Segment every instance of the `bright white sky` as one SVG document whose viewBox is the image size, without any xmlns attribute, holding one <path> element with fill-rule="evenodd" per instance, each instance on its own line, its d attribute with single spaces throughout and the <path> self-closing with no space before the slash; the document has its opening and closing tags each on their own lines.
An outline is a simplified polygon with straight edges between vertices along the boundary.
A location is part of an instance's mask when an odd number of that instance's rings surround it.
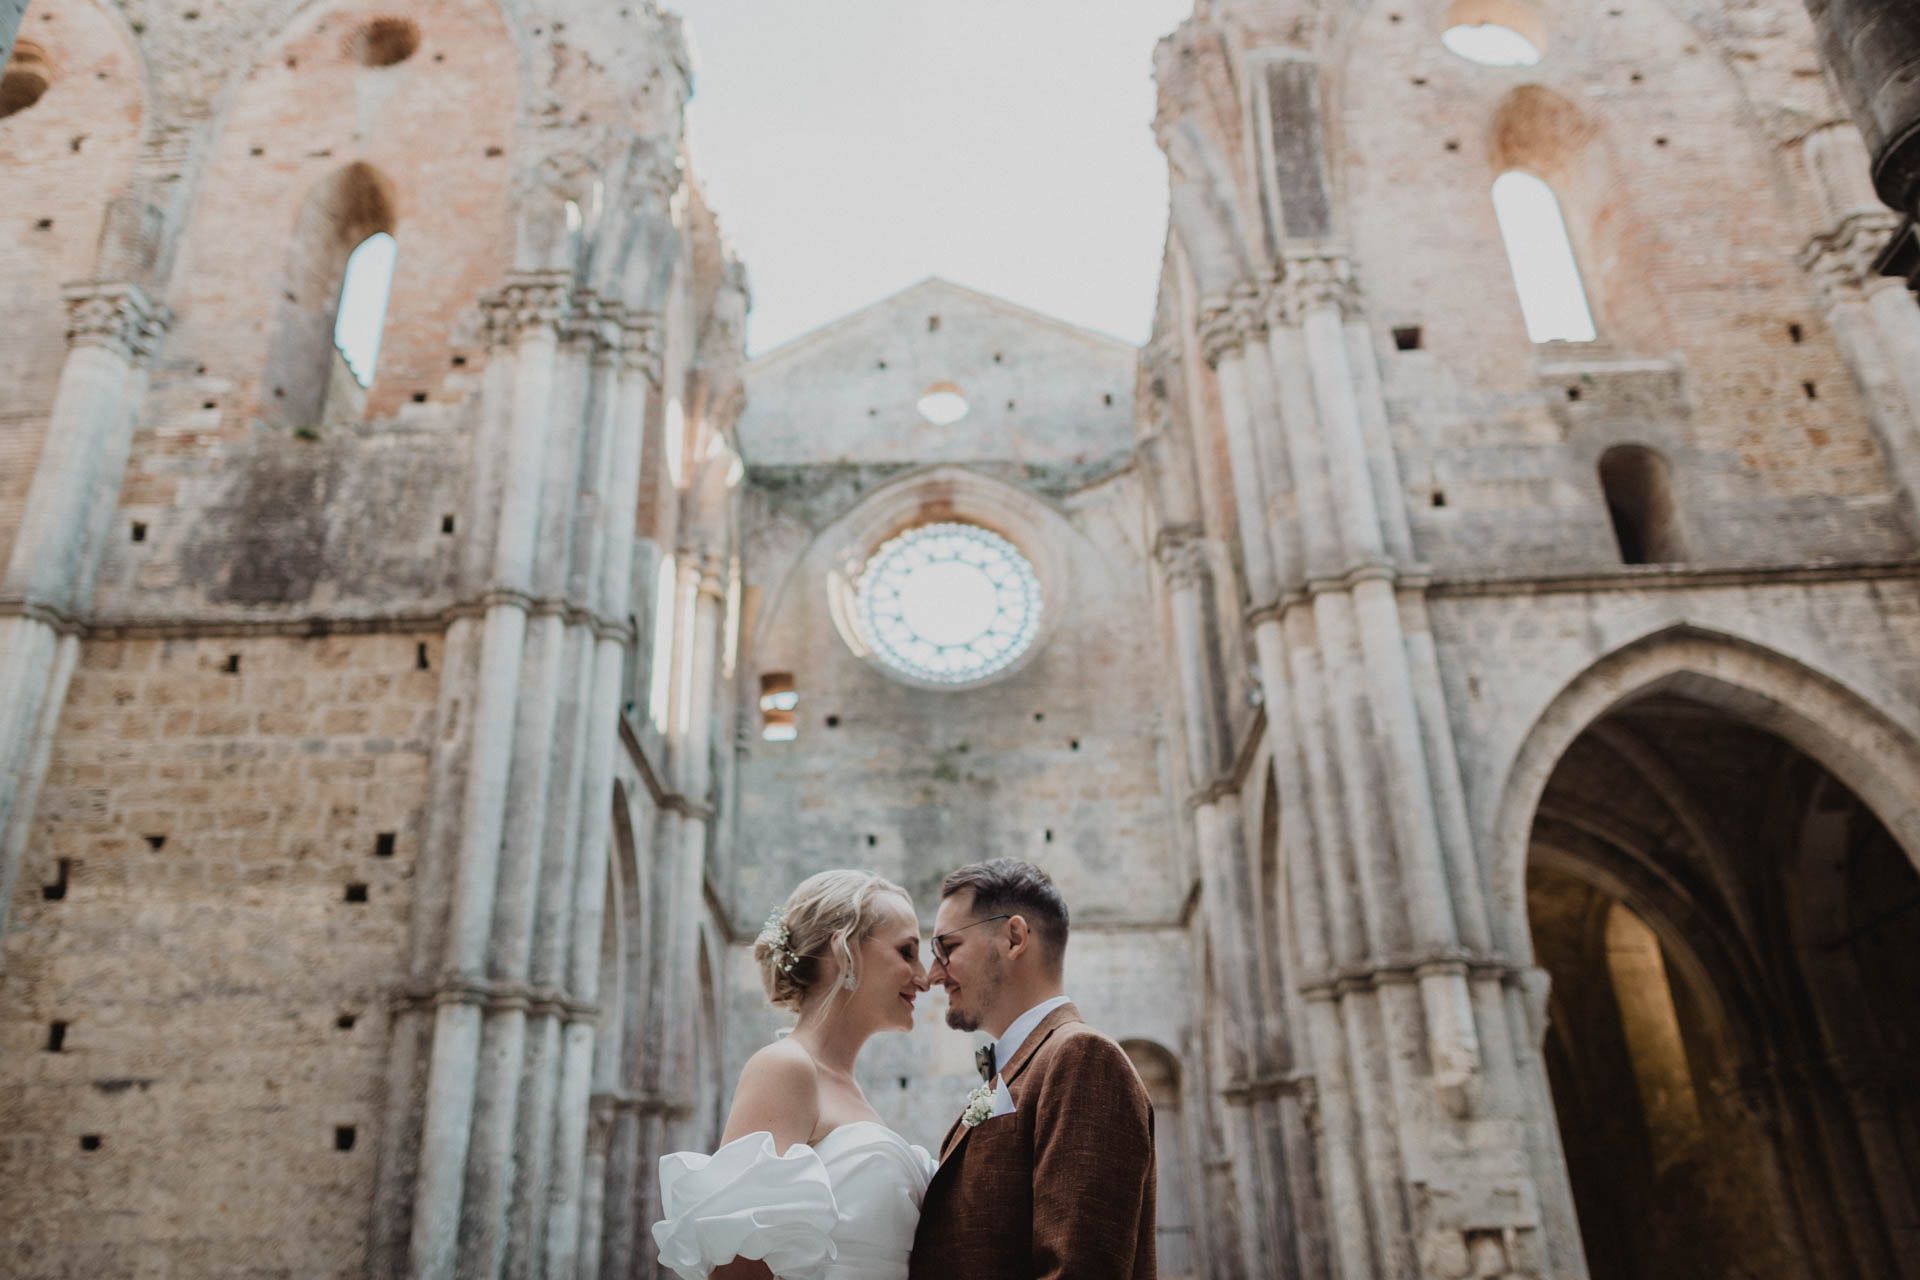
<svg viewBox="0 0 1920 1280">
<path fill-rule="evenodd" d="M 1165 161 L 1152 139 L 1152 49 L 1192 10 L 1192 0 L 667 0 L 685 17 L 697 75 L 689 125 L 694 161 L 730 242 L 748 266 L 754 297 L 748 345 L 759 353 L 934 274 L 1076 323 L 1137 342 L 1147 338 L 1167 218 Z"/>
</svg>

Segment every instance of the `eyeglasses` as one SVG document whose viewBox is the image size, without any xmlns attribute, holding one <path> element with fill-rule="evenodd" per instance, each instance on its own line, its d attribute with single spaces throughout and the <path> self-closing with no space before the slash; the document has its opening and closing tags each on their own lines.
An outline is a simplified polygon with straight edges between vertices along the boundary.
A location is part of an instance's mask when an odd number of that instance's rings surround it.
<svg viewBox="0 0 1920 1280">
<path fill-rule="evenodd" d="M 930 948 L 937 963 L 948 963 L 951 953 L 946 939 L 960 933 L 980 925 L 1011 918 L 1011 913 L 1005 913 L 983 919 L 944 934 L 934 935 L 930 940 Z"/>
</svg>

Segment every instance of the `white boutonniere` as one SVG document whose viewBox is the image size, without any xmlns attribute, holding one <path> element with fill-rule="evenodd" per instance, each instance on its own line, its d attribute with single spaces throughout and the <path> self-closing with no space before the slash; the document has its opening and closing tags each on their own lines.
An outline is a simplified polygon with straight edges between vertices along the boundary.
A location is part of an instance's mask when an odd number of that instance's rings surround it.
<svg viewBox="0 0 1920 1280">
<path fill-rule="evenodd" d="M 994 1090 L 991 1083 L 984 1083 L 970 1093 L 961 1117 L 962 1126 L 970 1129 L 977 1126 L 992 1115 L 994 1107 Z"/>
</svg>

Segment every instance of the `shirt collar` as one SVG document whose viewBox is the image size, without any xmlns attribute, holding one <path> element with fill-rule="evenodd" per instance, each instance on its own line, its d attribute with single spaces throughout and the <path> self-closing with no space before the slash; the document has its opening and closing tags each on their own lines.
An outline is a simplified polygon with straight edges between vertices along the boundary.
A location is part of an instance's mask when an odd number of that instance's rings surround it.
<svg viewBox="0 0 1920 1280">
<path fill-rule="evenodd" d="M 1002 1070 L 1018 1052 L 1025 1040 L 1038 1025 L 1055 1009 L 1072 1001 L 1069 996 L 1061 995 L 1037 1004 L 1020 1015 L 1009 1025 L 1006 1031 L 994 1044 L 996 1067 Z"/>
</svg>

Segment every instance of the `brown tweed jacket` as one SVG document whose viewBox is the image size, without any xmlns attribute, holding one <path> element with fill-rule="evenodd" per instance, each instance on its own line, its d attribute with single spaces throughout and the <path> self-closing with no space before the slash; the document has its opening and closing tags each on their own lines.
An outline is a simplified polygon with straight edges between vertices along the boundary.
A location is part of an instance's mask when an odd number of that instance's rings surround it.
<svg viewBox="0 0 1920 1280">
<path fill-rule="evenodd" d="M 1152 1280 L 1156 1277 L 1153 1112 L 1146 1090 L 1121 1046 L 1084 1023 L 1072 1003 L 1050 1012 L 1001 1071 L 1017 1110 L 967 1129 L 956 1121 L 943 1144 L 941 1164 L 926 1193 L 910 1264 L 910 1280 Z"/>
</svg>

